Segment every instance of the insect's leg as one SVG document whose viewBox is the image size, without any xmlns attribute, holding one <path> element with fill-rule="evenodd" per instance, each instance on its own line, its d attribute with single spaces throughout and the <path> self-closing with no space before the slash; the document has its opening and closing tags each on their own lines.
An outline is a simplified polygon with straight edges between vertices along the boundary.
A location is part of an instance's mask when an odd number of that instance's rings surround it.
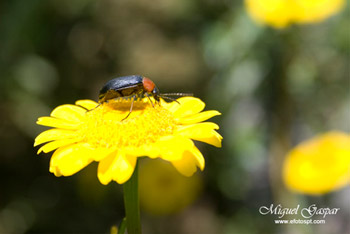
<svg viewBox="0 0 350 234">
<path fill-rule="evenodd" d="M 117 102 L 118 101 L 122 100 L 124 98 L 122 97 L 117 97 L 112 99 L 110 99 Z M 107 100 L 106 102 L 110 101 L 111 100 Z"/>
<path fill-rule="evenodd" d="M 129 112 L 127 116 L 120 121 L 122 121 L 128 118 L 131 113 L 133 108 L 134 100 L 136 99 L 136 95 L 133 95 L 132 98 L 132 100 Z"/>
<path fill-rule="evenodd" d="M 98 103 L 98 105 L 97 105 L 93 108 L 89 110 L 86 110 L 86 112 L 89 112 L 94 110 L 99 107 L 102 103 Z"/>
<path fill-rule="evenodd" d="M 151 99 L 150 98 L 149 94 L 147 93 L 145 93 L 145 97 L 146 95 L 147 97 L 151 103 L 153 108 L 154 108 L 154 105 Z"/>
</svg>

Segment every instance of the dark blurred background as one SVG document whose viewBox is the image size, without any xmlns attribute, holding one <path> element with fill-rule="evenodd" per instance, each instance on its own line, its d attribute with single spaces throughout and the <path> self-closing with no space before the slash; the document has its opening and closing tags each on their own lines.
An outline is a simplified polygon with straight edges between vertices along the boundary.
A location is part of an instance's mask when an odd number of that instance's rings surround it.
<svg viewBox="0 0 350 234">
<path fill-rule="evenodd" d="M 206 169 L 190 178 L 181 177 L 156 159 L 154 169 L 148 170 L 150 160 L 145 160 L 141 166 L 141 196 L 143 229 L 145 233 L 344 233 L 349 232 L 349 188 L 318 197 L 296 194 L 286 189 L 281 180 L 281 166 L 286 153 L 296 144 L 321 132 L 332 130 L 350 131 L 349 70 L 349 7 L 327 20 L 318 24 L 293 26 L 279 30 L 257 25 L 247 14 L 242 1 L 212 0 L 157 0 L 153 1 L 131 0 L 49 0 L 45 1 L 3 0 L 0 4 L 0 185 L 0 233 L 108 233 L 112 225 L 118 225 L 124 216 L 122 186 L 115 183 L 104 186 L 98 182 L 95 163 L 73 176 L 57 178 L 48 171 L 50 154 L 37 155 L 33 143 L 38 133 L 46 129 L 35 124 L 37 117 L 48 115 L 54 107 L 81 99 L 96 99 L 100 88 L 110 78 L 124 75 L 141 74 L 153 79 L 162 92 L 191 92 L 206 102 L 206 109 L 219 110 L 223 115 L 212 119 L 221 126 L 220 133 L 224 137 L 222 149 L 198 143 L 206 161 Z M 296 204 L 341 207 L 342 212 L 335 217 L 327 217 L 325 225 L 277 225 L 273 223 L 274 216 L 263 216 L 258 211 L 260 206 L 268 206 L 272 203 L 292 207 Z M 170 187 L 163 188 L 152 175 L 169 175 Z"/>
</svg>

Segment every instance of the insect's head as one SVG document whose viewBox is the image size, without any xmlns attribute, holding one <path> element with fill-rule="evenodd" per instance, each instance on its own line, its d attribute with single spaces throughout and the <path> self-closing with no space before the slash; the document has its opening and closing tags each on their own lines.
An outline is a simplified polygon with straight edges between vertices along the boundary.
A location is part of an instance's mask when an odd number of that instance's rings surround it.
<svg viewBox="0 0 350 234">
<path fill-rule="evenodd" d="M 152 94 L 155 100 L 158 102 L 160 101 L 159 96 L 160 98 L 160 93 L 159 89 L 155 86 L 155 87 L 152 92 Z"/>
</svg>

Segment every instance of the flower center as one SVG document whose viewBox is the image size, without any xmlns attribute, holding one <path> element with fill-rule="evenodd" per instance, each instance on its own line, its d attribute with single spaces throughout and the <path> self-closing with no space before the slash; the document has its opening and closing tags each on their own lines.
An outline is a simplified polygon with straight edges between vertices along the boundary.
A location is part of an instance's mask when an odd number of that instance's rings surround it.
<svg viewBox="0 0 350 234">
<path fill-rule="evenodd" d="M 176 125 L 173 114 L 165 108 L 155 103 L 153 107 L 147 98 L 142 100 L 134 102 L 132 111 L 128 118 L 124 119 L 129 113 L 131 105 L 131 101 L 129 100 L 115 101 L 113 100 L 107 103 L 104 103 L 97 108 L 91 111 L 86 113 L 86 122 L 83 124 L 79 134 L 83 137 L 83 141 L 87 142 L 95 147 L 111 148 L 134 147 L 138 147 L 145 144 L 149 144 L 155 142 L 161 137 L 171 134 L 174 130 Z"/>
</svg>

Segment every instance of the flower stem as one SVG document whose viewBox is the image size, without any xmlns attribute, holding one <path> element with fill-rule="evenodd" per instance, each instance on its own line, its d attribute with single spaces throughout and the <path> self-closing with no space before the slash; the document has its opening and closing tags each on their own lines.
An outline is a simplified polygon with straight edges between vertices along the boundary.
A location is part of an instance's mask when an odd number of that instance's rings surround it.
<svg viewBox="0 0 350 234">
<path fill-rule="evenodd" d="M 126 225 L 128 233 L 129 234 L 141 234 L 140 214 L 139 207 L 138 186 L 138 163 L 137 161 L 134 172 L 130 179 L 126 182 L 125 182 L 123 186 L 124 192 L 124 201 L 126 217 Z"/>
<path fill-rule="evenodd" d="M 119 227 L 118 233 L 116 234 L 124 234 L 125 233 L 126 225 L 126 218 L 123 218 L 123 219 Z"/>
</svg>

